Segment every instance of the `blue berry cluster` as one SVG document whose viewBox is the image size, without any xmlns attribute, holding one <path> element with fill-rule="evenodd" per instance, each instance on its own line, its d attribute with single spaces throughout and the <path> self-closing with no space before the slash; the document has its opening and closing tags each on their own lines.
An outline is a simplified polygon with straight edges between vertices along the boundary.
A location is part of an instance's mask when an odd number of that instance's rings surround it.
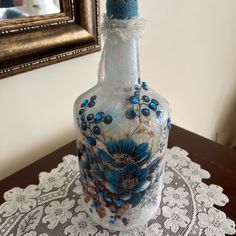
<svg viewBox="0 0 236 236">
<path fill-rule="evenodd" d="M 156 99 L 152 99 L 146 95 L 141 96 L 141 91 L 142 89 L 146 91 L 148 91 L 148 86 L 146 82 L 143 82 L 139 81 L 139 85 L 136 85 L 134 88 L 135 90 L 133 95 L 129 97 L 129 102 L 133 105 L 138 105 L 138 110 L 137 107 L 133 106 L 133 108 L 129 108 L 126 113 L 126 117 L 131 120 L 137 118 L 135 117 L 140 117 L 141 114 L 146 117 L 148 117 L 151 113 L 151 111 L 156 112 L 157 117 L 158 119 L 161 115 L 161 111 L 159 110 L 158 109 L 159 103 Z"/>
<path fill-rule="evenodd" d="M 92 146 L 96 146 L 97 142 L 96 140 L 98 140 L 103 141 L 98 137 L 101 133 L 101 129 L 99 126 L 99 124 L 103 123 L 107 125 L 111 124 L 113 120 L 112 116 L 111 115 L 107 115 L 103 112 L 99 112 L 95 114 L 93 113 L 86 114 L 88 108 L 92 108 L 96 105 L 96 101 L 97 97 L 96 94 L 89 99 L 84 99 L 81 104 L 81 108 L 79 111 L 79 117 L 77 118 L 79 125 L 80 129 L 82 130 L 84 134 L 87 139 L 87 143 Z M 86 132 L 90 133 L 89 134 L 88 136 L 85 132 Z"/>
<path fill-rule="evenodd" d="M 117 219 L 121 220 L 124 225 L 128 225 L 129 223 L 129 219 L 128 219 L 124 217 L 122 218 L 120 214 L 115 214 L 114 216 L 110 216 L 110 221 L 109 219 L 108 224 L 113 225 L 115 225 Z"/>
<path fill-rule="evenodd" d="M 121 216 L 117 215 L 115 216 L 111 216 L 111 219 L 107 222 L 111 225 L 114 225 L 116 221 L 116 220 L 121 218 Z M 128 225 L 129 224 L 129 220 L 126 218 L 122 218 L 121 220 L 124 225 Z"/>
</svg>

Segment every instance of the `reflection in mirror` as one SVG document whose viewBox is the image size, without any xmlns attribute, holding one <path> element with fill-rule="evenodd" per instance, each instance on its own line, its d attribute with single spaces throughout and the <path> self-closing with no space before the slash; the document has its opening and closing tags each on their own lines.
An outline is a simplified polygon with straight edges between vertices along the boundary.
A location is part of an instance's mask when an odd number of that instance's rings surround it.
<svg viewBox="0 0 236 236">
<path fill-rule="evenodd" d="M 44 15 L 57 13 L 61 12 L 60 7 L 60 0 L 0 0 L 0 21 L 9 19 L 22 18 L 32 16 Z"/>
</svg>

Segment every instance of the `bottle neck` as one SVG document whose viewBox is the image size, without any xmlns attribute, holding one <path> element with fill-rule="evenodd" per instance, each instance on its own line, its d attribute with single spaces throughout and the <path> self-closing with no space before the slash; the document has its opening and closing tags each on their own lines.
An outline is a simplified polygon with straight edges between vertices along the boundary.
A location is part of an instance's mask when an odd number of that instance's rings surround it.
<svg viewBox="0 0 236 236">
<path fill-rule="evenodd" d="M 105 43 L 104 48 L 104 58 L 102 59 L 104 64 L 104 75 L 103 82 L 106 83 L 118 85 L 122 85 L 124 89 L 125 88 L 137 83 L 140 76 L 139 66 L 138 43 L 138 39 L 134 38 L 130 40 L 124 40 L 117 38 L 116 40 L 108 37 Z"/>
</svg>

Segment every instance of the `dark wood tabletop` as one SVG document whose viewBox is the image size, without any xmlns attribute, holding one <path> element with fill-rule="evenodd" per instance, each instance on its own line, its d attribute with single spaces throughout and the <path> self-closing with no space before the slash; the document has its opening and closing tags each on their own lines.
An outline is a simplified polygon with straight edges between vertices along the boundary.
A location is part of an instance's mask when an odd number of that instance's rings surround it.
<svg viewBox="0 0 236 236">
<path fill-rule="evenodd" d="M 217 207 L 227 214 L 227 216 L 236 221 L 236 151 L 223 146 L 193 133 L 173 125 L 170 135 L 169 143 L 169 147 L 178 146 L 188 151 L 190 157 L 194 162 L 199 163 L 202 167 L 210 172 L 211 178 L 203 181 L 209 184 L 216 184 L 222 186 L 224 189 L 224 193 L 229 197 L 230 201 L 225 207 Z M 24 188 L 31 184 L 38 184 L 38 176 L 41 171 L 49 171 L 57 166 L 62 161 L 62 157 L 68 154 L 76 154 L 76 147 L 75 142 L 71 142 L 63 147 L 37 161 L 16 173 L 8 177 L 0 182 L 0 204 L 4 202 L 3 196 L 4 192 L 14 187 L 19 187 Z"/>
</svg>

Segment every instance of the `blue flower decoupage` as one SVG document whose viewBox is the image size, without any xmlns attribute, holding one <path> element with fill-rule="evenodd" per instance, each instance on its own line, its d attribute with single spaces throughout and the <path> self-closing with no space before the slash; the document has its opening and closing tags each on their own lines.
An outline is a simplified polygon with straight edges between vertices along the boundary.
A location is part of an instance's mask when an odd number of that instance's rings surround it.
<svg viewBox="0 0 236 236">
<path fill-rule="evenodd" d="M 112 226 L 116 229 L 121 226 L 128 227 L 134 220 L 136 214 L 141 211 L 147 206 L 158 205 L 156 202 L 160 194 L 160 186 L 162 183 L 162 176 L 164 169 L 164 163 L 163 159 L 166 148 L 169 130 L 171 125 L 169 114 L 165 109 L 163 100 L 155 96 L 152 91 L 145 82 L 140 81 L 128 91 L 123 91 L 123 99 L 120 104 L 116 103 L 117 99 L 114 94 L 106 106 L 103 105 L 104 99 L 99 93 L 79 100 L 79 104 L 75 110 L 76 136 L 78 147 L 78 154 L 80 169 L 80 180 L 83 186 L 85 207 L 88 213 L 93 215 L 98 220 Z M 107 93 L 111 96 L 111 92 Z"/>
</svg>

